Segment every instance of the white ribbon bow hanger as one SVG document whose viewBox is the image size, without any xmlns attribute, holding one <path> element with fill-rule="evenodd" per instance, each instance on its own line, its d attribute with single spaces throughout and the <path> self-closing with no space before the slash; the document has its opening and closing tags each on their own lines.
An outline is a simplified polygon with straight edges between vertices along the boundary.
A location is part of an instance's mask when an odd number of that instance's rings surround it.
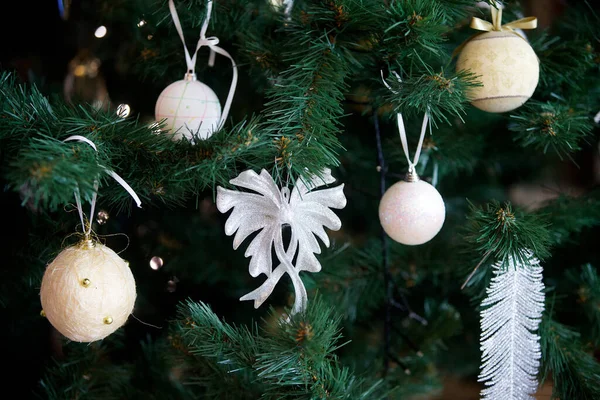
<svg viewBox="0 0 600 400">
<path fill-rule="evenodd" d="M 221 54 L 231 60 L 233 73 L 231 85 L 222 113 L 217 129 L 221 128 L 227 118 L 236 89 L 238 77 L 237 65 L 231 55 L 225 50 L 218 46 L 220 40 L 216 37 L 206 37 L 206 32 L 208 28 L 212 11 L 213 1 L 207 0 L 207 5 L 206 16 L 201 28 L 200 37 L 197 43 L 193 56 L 190 55 L 186 45 L 181 24 L 173 0 L 169 0 L 169 7 L 174 24 L 183 44 L 185 54 L 187 69 L 186 77 L 195 81 L 195 66 L 198 52 L 202 46 L 206 46 L 210 48 L 210 53 L 208 63 L 210 67 L 214 66 L 215 57 L 215 53 Z"/>
</svg>

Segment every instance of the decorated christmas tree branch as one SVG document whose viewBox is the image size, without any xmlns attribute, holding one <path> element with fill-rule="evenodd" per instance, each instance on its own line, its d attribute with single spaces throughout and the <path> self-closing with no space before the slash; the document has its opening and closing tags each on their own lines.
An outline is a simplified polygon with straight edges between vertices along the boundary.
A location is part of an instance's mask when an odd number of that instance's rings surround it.
<svg viewBox="0 0 600 400">
<path fill-rule="evenodd" d="M 193 355 L 212 364 L 213 368 L 225 371 L 231 376 L 236 377 L 251 386 L 264 388 L 263 397 L 277 399 L 292 395 L 319 398 L 329 397 L 334 398 L 341 397 L 379 399 L 385 396 L 381 382 L 368 383 L 350 373 L 348 369 L 341 366 L 335 354 L 340 345 L 339 321 L 321 300 L 311 301 L 306 314 L 297 314 L 288 322 L 275 320 L 274 326 L 264 329 L 236 327 L 223 322 L 205 304 L 189 302 L 180 306 L 179 319 L 171 334 Z M 221 384 L 222 390 L 227 389 Z"/>
<path fill-rule="evenodd" d="M 184 141 L 176 143 L 164 136 L 156 134 L 157 124 L 146 125 L 132 119 L 124 119 L 113 112 L 97 110 L 87 105 L 70 106 L 55 97 L 49 101 L 36 89 L 17 84 L 10 74 L 2 75 L 0 91 L 3 97 L 3 117 L 0 121 L 0 137 L 7 149 L 13 149 L 5 159 L 4 175 L 14 190 L 22 190 L 25 196 L 24 201 L 33 201 L 34 206 L 41 205 L 54 209 L 71 202 L 73 190 L 78 186 L 83 199 L 91 199 L 95 180 L 106 169 L 116 170 L 136 191 L 145 202 L 159 201 L 169 203 L 177 203 L 206 188 L 227 182 L 235 173 L 235 165 L 263 166 L 270 160 L 268 148 L 264 145 L 267 140 L 256 119 L 240 123 L 229 130 L 223 130 L 209 140 L 194 146 Z M 107 196 L 111 205 L 123 206 L 128 200 L 127 194 L 112 186 L 102 193 Z M 83 135 L 98 145 L 98 154 L 84 144 L 61 142 L 70 135 Z"/>
<path fill-rule="evenodd" d="M 579 338 L 579 334 L 571 328 L 556 321 L 547 315 L 545 315 L 540 326 L 543 374 L 545 378 L 553 377 L 553 396 L 562 399 L 574 399 L 591 400 L 600 397 L 600 365 L 590 353 L 591 349 L 585 349 Z"/>
</svg>

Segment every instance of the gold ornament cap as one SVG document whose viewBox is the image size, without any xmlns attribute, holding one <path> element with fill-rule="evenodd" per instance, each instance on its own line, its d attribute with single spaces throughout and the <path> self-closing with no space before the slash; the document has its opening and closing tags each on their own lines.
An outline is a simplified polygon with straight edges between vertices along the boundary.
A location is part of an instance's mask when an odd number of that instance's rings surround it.
<svg viewBox="0 0 600 400">
<path fill-rule="evenodd" d="M 196 81 L 197 79 L 197 77 L 195 73 L 191 72 L 186 72 L 186 74 L 184 76 L 184 80 L 187 81 Z"/>
<path fill-rule="evenodd" d="M 404 181 L 409 182 L 416 182 L 420 181 L 420 178 L 414 169 L 415 168 L 410 168 L 406 174 L 405 173 Z"/>
</svg>

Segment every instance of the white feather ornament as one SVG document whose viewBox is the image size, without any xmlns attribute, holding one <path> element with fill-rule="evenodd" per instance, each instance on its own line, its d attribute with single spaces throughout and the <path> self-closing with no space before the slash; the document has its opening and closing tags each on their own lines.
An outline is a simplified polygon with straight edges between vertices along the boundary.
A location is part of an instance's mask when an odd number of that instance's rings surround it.
<svg viewBox="0 0 600 400">
<path fill-rule="evenodd" d="M 481 313 L 481 339 L 482 361 L 479 381 L 484 382 L 486 387 L 481 392 L 481 398 L 487 400 L 525 400 L 534 399 L 533 395 L 537 388 L 537 376 L 541 357 L 540 338 L 537 332 L 544 308 L 544 285 L 542 281 L 542 266 L 529 250 L 521 254 L 522 260 L 511 256 L 505 264 L 499 262 L 494 265 L 494 276 L 487 291 L 487 298 L 481 303 L 484 309 Z"/>
<path fill-rule="evenodd" d="M 319 272 L 321 266 L 315 255 L 321 252 L 317 236 L 328 248 L 329 240 L 323 227 L 333 230 L 340 230 L 341 221 L 330 208 L 342 209 L 346 204 L 346 199 L 343 193 L 343 184 L 336 187 L 315 191 L 318 187 L 335 182 L 329 169 L 324 170 L 322 177 L 312 176 L 306 183 L 300 179 L 291 192 L 287 187 L 279 188 L 264 168 L 259 175 L 251 170 L 244 171 L 229 183 L 257 192 L 252 193 L 229 190 L 218 186 L 216 203 L 219 211 L 225 213 L 233 209 L 225 224 L 225 232 L 229 237 L 235 233 L 233 244 L 234 251 L 253 232 L 260 231 L 250 243 L 245 253 L 245 257 L 251 257 L 249 268 L 250 275 L 256 277 L 262 273 L 268 278 L 259 288 L 244 296 L 239 300 L 254 300 L 255 309 L 259 307 L 270 295 L 280 278 L 286 273 L 290 275 L 295 291 L 295 301 L 292 314 L 305 310 L 307 298 L 306 290 L 299 276 L 300 271 Z M 291 240 L 285 249 L 282 231 L 287 224 L 291 229 Z M 280 264 L 273 270 L 272 250 L 273 248 Z"/>
</svg>

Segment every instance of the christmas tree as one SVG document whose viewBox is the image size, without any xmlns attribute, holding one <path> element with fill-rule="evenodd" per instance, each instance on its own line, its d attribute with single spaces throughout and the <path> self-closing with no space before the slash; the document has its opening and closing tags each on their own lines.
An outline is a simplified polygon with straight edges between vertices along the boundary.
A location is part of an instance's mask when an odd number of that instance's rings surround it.
<svg viewBox="0 0 600 400">
<path fill-rule="evenodd" d="M 2 35 L 13 44 L 2 54 L 0 140 L 4 206 L 9 224 L 5 229 L 0 301 L 5 324 L 2 354 L 8 354 L 6 381 L 23 398 L 66 399 L 534 399 L 600 399 L 600 289 L 598 240 L 600 220 L 600 18 L 593 2 L 433 0 L 61 0 L 42 6 L 19 5 L 6 15 L 30 15 L 20 32 Z"/>
</svg>

